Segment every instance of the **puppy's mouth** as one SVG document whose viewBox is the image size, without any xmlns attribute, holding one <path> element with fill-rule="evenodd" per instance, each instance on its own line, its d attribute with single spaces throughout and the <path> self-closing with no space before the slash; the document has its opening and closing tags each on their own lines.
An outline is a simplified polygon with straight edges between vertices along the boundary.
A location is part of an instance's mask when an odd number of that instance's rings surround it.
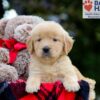
<svg viewBox="0 0 100 100">
<path fill-rule="evenodd" d="M 47 58 L 51 58 L 51 53 L 50 52 L 48 53 L 44 53 L 43 51 L 42 56 L 42 57 Z"/>
</svg>

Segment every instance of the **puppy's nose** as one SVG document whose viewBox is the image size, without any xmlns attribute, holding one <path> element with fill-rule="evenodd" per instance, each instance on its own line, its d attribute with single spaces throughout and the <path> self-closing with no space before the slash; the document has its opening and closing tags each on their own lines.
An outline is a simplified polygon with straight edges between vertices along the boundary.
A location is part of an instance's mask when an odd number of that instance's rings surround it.
<svg viewBox="0 0 100 100">
<path fill-rule="evenodd" d="M 50 48 L 48 47 L 44 47 L 43 50 L 44 53 L 49 53 Z"/>
</svg>

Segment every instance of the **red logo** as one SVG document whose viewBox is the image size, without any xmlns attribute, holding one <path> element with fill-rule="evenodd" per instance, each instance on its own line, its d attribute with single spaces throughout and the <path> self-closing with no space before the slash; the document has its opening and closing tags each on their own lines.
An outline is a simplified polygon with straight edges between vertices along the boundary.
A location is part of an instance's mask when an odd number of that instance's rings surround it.
<svg viewBox="0 0 100 100">
<path fill-rule="evenodd" d="M 90 11 L 92 8 L 92 1 L 88 0 L 85 0 L 85 2 L 83 4 L 84 9 L 88 11 Z"/>
</svg>

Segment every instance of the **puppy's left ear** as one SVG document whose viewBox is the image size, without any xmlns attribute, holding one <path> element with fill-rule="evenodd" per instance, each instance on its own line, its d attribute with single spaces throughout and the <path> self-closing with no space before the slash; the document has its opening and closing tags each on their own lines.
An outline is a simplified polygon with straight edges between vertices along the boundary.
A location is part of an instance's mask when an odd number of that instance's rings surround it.
<svg viewBox="0 0 100 100">
<path fill-rule="evenodd" d="M 27 44 L 27 48 L 31 55 L 34 51 L 34 45 L 33 40 L 31 36 L 30 35 L 27 39 L 26 44 Z"/>
<path fill-rule="evenodd" d="M 73 46 L 74 41 L 70 35 L 69 37 L 69 35 L 66 31 L 64 34 L 64 52 L 67 54 L 70 52 Z"/>
</svg>

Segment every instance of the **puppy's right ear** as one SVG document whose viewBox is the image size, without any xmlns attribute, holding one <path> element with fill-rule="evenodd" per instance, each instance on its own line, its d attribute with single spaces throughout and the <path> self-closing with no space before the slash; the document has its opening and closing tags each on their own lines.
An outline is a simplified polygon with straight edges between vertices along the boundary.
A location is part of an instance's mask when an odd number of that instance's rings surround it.
<svg viewBox="0 0 100 100">
<path fill-rule="evenodd" d="M 73 41 L 72 37 L 70 37 L 68 33 L 65 31 L 64 34 L 64 52 L 67 54 L 70 52 L 73 46 L 74 40 Z"/>
<path fill-rule="evenodd" d="M 27 48 L 31 55 L 34 51 L 34 45 L 33 40 L 31 36 L 30 35 L 27 39 L 26 43 L 27 47 Z"/>
</svg>

